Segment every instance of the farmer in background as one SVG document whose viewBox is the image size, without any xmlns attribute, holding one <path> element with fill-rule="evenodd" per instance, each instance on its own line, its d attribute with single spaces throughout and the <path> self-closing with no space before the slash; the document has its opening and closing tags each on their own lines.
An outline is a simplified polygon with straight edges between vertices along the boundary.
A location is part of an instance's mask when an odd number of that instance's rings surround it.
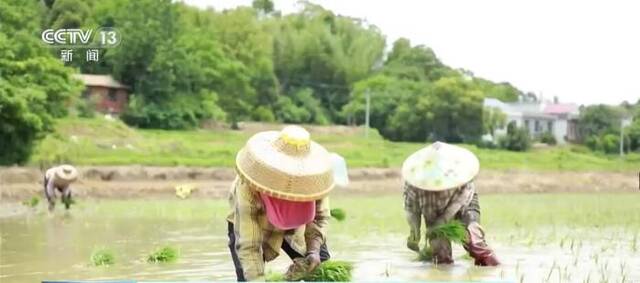
<svg viewBox="0 0 640 283">
<path fill-rule="evenodd" d="M 410 228 L 410 234 L 407 244 L 409 249 L 419 252 L 420 232 L 423 216 L 428 230 L 456 219 L 460 221 L 466 226 L 467 237 L 463 246 L 470 256 L 475 259 L 475 264 L 482 266 L 495 266 L 499 264 L 495 254 L 485 241 L 483 229 L 480 225 L 480 210 L 478 198 L 473 181 L 479 170 L 479 162 L 477 158 L 472 152 L 460 147 L 440 142 L 436 142 L 414 153 L 403 163 L 402 174 L 404 181 L 404 205 Z M 452 264 L 453 260 L 450 240 L 436 237 L 426 237 L 432 252 L 432 260 L 437 264 Z"/>
<path fill-rule="evenodd" d="M 294 262 L 305 262 L 305 270 L 311 271 L 330 257 L 326 244 L 326 230 L 330 216 L 329 201 L 327 195 L 334 187 L 331 156 L 325 148 L 310 140 L 310 134 L 304 129 L 297 126 L 288 126 L 280 131 L 268 131 L 254 134 L 236 156 L 236 168 L 238 175 L 232 185 L 229 199 L 231 207 L 231 212 L 227 219 L 228 223 L 229 248 L 235 267 L 238 281 L 264 281 L 265 262 L 275 259 L 280 253 L 281 248 Z M 295 264 L 290 267 L 290 271 L 294 268 Z"/>
<path fill-rule="evenodd" d="M 72 202 L 70 184 L 76 181 L 78 177 L 78 172 L 76 168 L 70 165 L 61 165 L 56 167 L 51 168 L 46 171 L 44 179 L 44 190 L 49 206 L 49 211 L 53 211 L 55 206 L 56 198 L 56 191 L 60 193 L 62 202 L 68 210 Z"/>
</svg>

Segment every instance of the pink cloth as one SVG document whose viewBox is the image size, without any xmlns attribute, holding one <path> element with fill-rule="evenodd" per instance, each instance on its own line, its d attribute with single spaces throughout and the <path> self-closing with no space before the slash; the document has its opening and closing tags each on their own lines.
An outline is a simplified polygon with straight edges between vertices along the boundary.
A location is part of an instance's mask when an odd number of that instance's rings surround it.
<svg viewBox="0 0 640 283">
<path fill-rule="evenodd" d="M 268 220 L 273 225 L 277 228 L 283 230 L 294 229 L 311 222 L 315 217 L 315 201 L 305 202 L 300 202 L 284 200 L 271 197 L 264 194 L 260 193 L 261 198 L 264 204 Z"/>
</svg>

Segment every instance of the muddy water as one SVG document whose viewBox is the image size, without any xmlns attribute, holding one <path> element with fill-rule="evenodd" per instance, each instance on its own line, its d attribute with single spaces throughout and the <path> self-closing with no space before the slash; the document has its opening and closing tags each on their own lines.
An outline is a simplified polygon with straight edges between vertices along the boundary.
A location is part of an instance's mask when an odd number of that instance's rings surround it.
<svg viewBox="0 0 640 283">
<path fill-rule="evenodd" d="M 85 201 L 67 213 L 59 209 L 53 214 L 46 213 L 43 206 L 13 213 L 4 212 L 5 217 L 0 219 L 0 283 L 37 282 L 41 280 L 82 279 L 198 280 L 204 281 L 236 280 L 227 247 L 226 225 L 224 221 L 225 203 L 220 201 L 205 205 L 199 201 L 189 201 L 178 204 L 166 201 Z M 337 232 L 330 235 L 329 244 L 334 258 L 353 261 L 356 267 L 353 279 L 361 281 L 398 280 L 458 280 L 528 282 L 602 282 L 640 282 L 640 252 L 631 248 L 630 241 L 638 241 L 637 231 L 631 233 L 623 228 L 585 228 L 581 230 L 553 231 L 553 235 L 573 235 L 572 241 L 566 236 L 551 237 L 551 232 L 541 228 L 524 234 L 516 229 L 510 230 L 502 228 L 493 229 L 492 243 L 504 265 L 496 268 L 475 268 L 459 246 L 454 249 L 456 264 L 448 266 L 435 266 L 414 261 L 415 255 L 405 248 L 405 233 L 380 233 L 372 232 L 357 234 L 344 233 L 348 227 L 336 227 Z M 166 245 L 178 247 L 181 254 L 178 262 L 167 264 L 150 264 L 145 261 L 146 255 L 154 249 Z M 88 261 L 93 250 L 104 246 L 114 252 L 116 263 L 109 267 L 92 267 Z M 288 261 L 283 256 L 268 265 L 267 270 L 280 271 L 286 268 Z M 13 210 L 7 205 L 3 204 L 5 210 Z"/>
</svg>

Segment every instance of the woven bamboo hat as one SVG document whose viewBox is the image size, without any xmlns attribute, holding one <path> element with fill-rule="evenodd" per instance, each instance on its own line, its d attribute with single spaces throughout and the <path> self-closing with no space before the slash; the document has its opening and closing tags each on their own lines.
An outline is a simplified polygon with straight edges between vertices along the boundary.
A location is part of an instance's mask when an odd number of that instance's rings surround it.
<svg viewBox="0 0 640 283">
<path fill-rule="evenodd" d="M 65 182 L 74 182 L 78 177 L 78 170 L 74 167 L 70 165 L 61 165 L 56 168 L 55 171 L 55 176 L 56 180 L 61 180 Z"/>
<path fill-rule="evenodd" d="M 479 160 L 473 153 L 466 149 L 461 147 L 441 142 L 436 142 L 414 153 L 405 160 L 402 167 L 402 178 L 411 185 L 422 190 L 433 191 L 441 191 L 456 188 L 469 182 L 479 173 Z"/>
<path fill-rule="evenodd" d="M 320 199 L 326 196 L 334 187 L 331 157 L 325 148 L 310 140 L 310 135 L 304 128 L 297 126 L 288 126 L 279 131 L 267 131 L 258 133 L 251 137 L 237 155 L 236 160 L 236 166 L 239 173 L 255 185 L 256 189 L 272 197 L 292 201 L 311 201 Z"/>
</svg>

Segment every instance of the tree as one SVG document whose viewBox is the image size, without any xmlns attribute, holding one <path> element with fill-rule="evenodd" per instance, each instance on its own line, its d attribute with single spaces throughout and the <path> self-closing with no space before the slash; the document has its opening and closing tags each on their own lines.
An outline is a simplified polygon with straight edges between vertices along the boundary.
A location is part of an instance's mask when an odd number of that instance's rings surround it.
<svg viewBox="0 0 640 283">
<path fill-rule="evenodd" d="M 55 0 L 52 5 L 47 17 L 47 28 L 60 29 L 78 28 L 82 27 L 90 16 L 90 8 L 89 4 L 93 4 L 93 1 L 74 0 Z"/>
<path fill-rule="evenodd" d="M 259 21 L 256 10 L 249 8 L 243 7 L 232 10 L 226 11 L 224 13 L 212 15 L 212 24 L 208 26 L 202 26 L 202 32 L 206 34 L 205 27 L 212 31 L 212 35 L 221 45 L 226 57 L 242 63 L 245 68 L 252 90 L 246 95 L 255 93 L 255 102 L 248 106 L 247 112 L 256 107 L 272 109 L 279 93 L 277 78 L 274 71 L 273 60 L 273 36 L 267 31 L 264 23 Z M 268 5 L 269 0 L 256 0 L 262 5 Z M 247 113 L 237 113 L 239 117 L 245 118 Z"/>
<path fill-rule="evenodd" d="M 498 129 L 504 128 L 506 124 L 507 118 L 506 114 L 503 113 L 499 108 L 493 107 L 485 107 L 483 110 L 483 134 L 488 134 L 495 138 L 495 130 Z"/>
<path fill-rule="evenodd" d="M 615 133 L 619 128 L 621 116 L 619 111 L 613 107 L 600 104 L 602 105 L 595 105 L 586 107 L 581 111 L 578 123 L 580 132 L 583 137 L 587 138 L 591 136 L 600 136 L 609 133 Z"/>
<path fill-rule="evenodd" d="M 480 78 L 475 77 L 473 80 L 479 90 L 483 93 L 485 97 L 497 99 L 504 102 L 513 102 L 517 101 L 520 96 L 522 96 L 522 92 L 510 84 L 506 82 L 500 83 L 496 83 Z"/>
<path fill-rule="evenodd" d="M 265 15 L 270 13 L 274 11 L 274 5 L 273 1 L 269 0 L 253 0 L 252 2 L 252 6 L 255 10 L 260 12 Z"/>
<path fill-rule="evenodd" d="M 632 124 L 625 128 L 625 132 L 628 138 L 629 144 L 629 149 L 637 151 L 640 150 L 640 117 L 636 116 L 636 117 Z"/>
<path fill-rule="evenodd" d="M 274 66 L 276 75 L 280 84 L 281 92 L 285 95 L 291 95 L 298 89 L 307 87 L 312 88 L 314 97 L 320 101 L 330 120 L 334 122 L 345 122 L 340 114 L 343 106 L 349 102 L 350 87 L 354 83 L 367 77 L 382 57 L 384 49 L 384 39 L 379 30 L 359 20 L 335 15 L 331 12 L 308 2 L 302 2 L 303 8 L 300 12 L 277 19 L 273 19 L 271 29 L 274 34 Z"/>
<path fill-rule="evenodd" d="M 250 110 L 255 106 L 255 92 L 250 84 L 250 70 L 241 62 L 229 56 L 210 30 L 208 25 L 213 22 L 207 11 L 201 12 L 167 0 L 157 1 L 152 0 L 126 1 L 120 0 L 118 5 L 112 6 L 105 4 L 97 9 L 106 11 L 98 21 L 108 21 L 122 33 L 135 40 L 124 40 L 119 47 L 109 51 L 104 57 L 112 68 L 112 75 L 131 87 L 134 94 L 128 111 L 123 115 L 123 119 L 130 124 L 142 127 L 176 129 L 197 127 L 202 120 L 211 119 L 216 120 L 227 119 L 234 124 L 244 117 L 248 117 Z"/>
<path fill-rule="evenodd" d="M 454 70 L 444 65 L 436 56 L 433 50 L 425 46 L 420 45 L 412 47 L 409 40 L 404 38 L 400 38 L 393 43 L 393 48 L 389 54 L 382 70 L 384 74 L 404 79 L 419 81 L 435 81 L 443 77 L 458 74 Z"/>
<path fill-rule="evenodd" d="M 0 17 L 3 27 L 0 31 L 0 149 L 0 164 L 6 165 L 15 164 L 21 164 L 27 161 L 32 150 L 38 140 L 44 137 L 46 133 L 52 130 L 53 124 L 53 118 L 61 117 L 67 114 L 67 107 L 79 93 L 81 88 L 80 83 L 72 78 L 72 70 L 64 67 L 60 61 L 50 55 L 49 51 L 38 41 L 38 22 L 33 20 L 40 17 L 36 2 L 28 1 L 9 0 L 0 2 Z"/>
<path fill-rule="evenodd" d="M 434 83 L 434 97 L 431 109 L 434 119 L 434 128 L 433 133 L 435 138 L 449 142 L 459 142 L 477 140 L 482 134 L 482 125 L 483 95 L 470 84 L 459 77 L 446 77 L 440 79 Z"/>
</svg>

